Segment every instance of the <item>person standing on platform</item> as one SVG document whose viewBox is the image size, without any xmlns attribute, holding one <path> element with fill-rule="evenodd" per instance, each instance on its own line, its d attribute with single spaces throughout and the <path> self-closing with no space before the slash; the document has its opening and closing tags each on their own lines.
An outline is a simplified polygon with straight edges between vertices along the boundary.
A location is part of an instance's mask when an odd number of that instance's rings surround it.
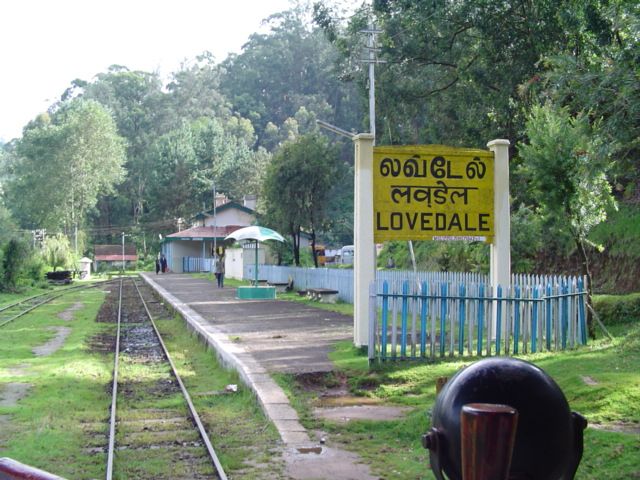
<svg viewBox="0 0 640 480">
<path fill-rule="evenodd" d="M 217 281 L 217 287 L 220 288 L 224 288 L 224 272 L 225 274 L 224 256 L 218 256 L 215 269 L 215 274 Z"/>
<path fill-rule="evenodd" d="M 161 264 L 159 255 L 158 255 L 155 260 L 155 268 L 156 276 L 160 271 L 161 267 L 160 263 Z"/>
<path fill-rule="evenodd" d="M 162 254 L 160 262 L 161 266 L 161 270 L 163 274 L 166 273 L 167 269 L 167 261 L 165 256 L 163 255 Z"/>
</svg>

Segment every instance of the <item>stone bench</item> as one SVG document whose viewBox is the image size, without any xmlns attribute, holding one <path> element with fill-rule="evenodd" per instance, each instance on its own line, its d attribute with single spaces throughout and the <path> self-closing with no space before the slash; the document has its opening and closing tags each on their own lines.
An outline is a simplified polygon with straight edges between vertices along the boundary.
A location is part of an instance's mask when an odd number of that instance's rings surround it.
<svg viewBox="0 0 640 480">
<path fill-rule="evenodd" d="M 321 303 L 337 303 L 339 291 L 338 290 L 322 288 L 313 288 L 307 290 L 307 296 L 311 299 L 317 301 Z"/>
<path fill-rule="evenodd" d="M 284 293 L 288 290 L 289 284 L 290 286 L 289 282 L 268 282 L 269 287 L 270 286 L 275 287 L 277 293 Z"/>
</svg>

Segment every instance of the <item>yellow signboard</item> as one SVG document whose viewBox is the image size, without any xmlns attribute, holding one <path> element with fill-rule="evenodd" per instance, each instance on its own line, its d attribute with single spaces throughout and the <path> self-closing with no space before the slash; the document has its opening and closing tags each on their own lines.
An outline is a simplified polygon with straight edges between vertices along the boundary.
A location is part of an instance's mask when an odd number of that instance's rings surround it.
<svg viewBox="0 0 640 480">
<path fill-rule="evenodd" d="M 374 242 L 381 242 L 389 240 L 463 239 L 492 242 L 494 234 L 494 157 L 491 151 L 458 148 L 436 145 L 419 145 L 415 146 L 382 146 L 374 148 L 373 174 L 374 204 Z"/>
</svg>

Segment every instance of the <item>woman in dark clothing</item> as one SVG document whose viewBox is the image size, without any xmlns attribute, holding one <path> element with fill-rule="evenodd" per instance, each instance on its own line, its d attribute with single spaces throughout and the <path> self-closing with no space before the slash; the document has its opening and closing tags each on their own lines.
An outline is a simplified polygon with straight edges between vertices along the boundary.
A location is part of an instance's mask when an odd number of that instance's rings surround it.
<svg viewBox="0 0 640 480">
<path fill-rule="evenodd" d="M 215 275 L 217 280 L 217 284 L 218 288 L 224 288 L 224 277 L 225 269 L 224 260 L 224 256 L 218 256 L 218 257 L 215 268 Z"/>
</svg>

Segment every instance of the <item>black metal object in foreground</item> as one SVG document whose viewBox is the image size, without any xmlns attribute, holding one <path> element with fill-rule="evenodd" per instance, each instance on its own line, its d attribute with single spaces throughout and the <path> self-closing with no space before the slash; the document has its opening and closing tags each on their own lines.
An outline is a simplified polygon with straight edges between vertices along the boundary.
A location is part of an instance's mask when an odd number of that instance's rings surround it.
<svg viewBox="0 0 640 480">
<path fill-rule="evenodd" d="M 473 440 L 463 438 L 461 417 L 465 405 L 476 403 L 504 405 L 516 410 L 519 414 L 511 464 L 507 478 L 514 480 L 568 480 L 574 477 L 583 453 L 583 432 L 586 427 L 586 420 L 580 415 L 571 411 L 564 395 L 555 382 L 544 372 L 533 364 L 513 358 L 492 358 L 479 361 L 457 373 L 445 386 L 437 398 L 433 412 L 432 429 L 423 438 L 423 445 L 430 450 L 431 467 L 437 479 L 468 480 L 463 476 L 462 443 Z M 495 479 L 500 477 L 470 477 L 479 480 Z"/>
</svg>

